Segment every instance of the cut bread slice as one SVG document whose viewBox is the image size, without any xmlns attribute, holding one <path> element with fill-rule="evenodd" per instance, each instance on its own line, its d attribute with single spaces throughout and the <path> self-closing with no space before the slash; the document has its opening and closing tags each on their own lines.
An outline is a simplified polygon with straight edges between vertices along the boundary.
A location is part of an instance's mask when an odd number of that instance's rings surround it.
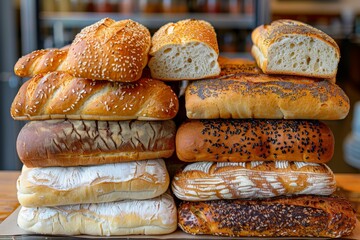
<svg viewBox="0 0 360 240">
<path fill-rule="evenodd" d="M 269 25 L 263 25 L 254 30 L 252 34 L 252 39 L 254 43 L 252 49 L 252 53 L 257 63 L 264 73 L 271 74 L 284 74 L 323 78 L 335 78 L 340 57 L 339 48 L 334 40 L 321 31 L 301 22 L 290 20 L 278 20 Z"/>
<path fill-rule="evenodd" d="M 216 38 L 216 34 L 212 26 L 208 22 L 197 20 L 184 20 L 176 23 L 170 23 L 160 28 L 154 35 L 152 41 L 152 46 L 150 52 L 151 58 L 148 64 L 153 78 L 165 80 L 194 80 L 220 75 L 220 67 L 218 61 L 219 52 Z"/>
</svg>

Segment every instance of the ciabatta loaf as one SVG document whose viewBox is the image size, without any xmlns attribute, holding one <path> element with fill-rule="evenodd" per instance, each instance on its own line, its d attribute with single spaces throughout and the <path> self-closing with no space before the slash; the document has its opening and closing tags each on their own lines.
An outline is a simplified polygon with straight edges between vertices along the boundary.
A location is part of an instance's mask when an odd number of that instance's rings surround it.
<svg viewBox="0 0 360 240">
<path fill-rule="evenodd" d="M 185 94 L 185 100 L 187 117 L 191 119 L 239 118 L 294 119 L 307 119 L 330 120 L 342 119 L 346 117 L 349 111 L 350 105 L 348 98 L 342 89 L 338 86 L 325 79 L 317 79 L 301 77 L 280 75 L 270 75 L 251 73 L 239 73 L 235 74 L 231 74 L 215 79 L 192 81 L 187 88 Z"/>
<path fill-rule="evenodd" d="M 300 162 L 278 161 L 265 162 L 257 161 L 251 162 L 225 162 L 221 163 L 211 162 L 201 162 L 189 164 L 181 171 L 176 174 L 172 182 L 172 190 L 178 199 L 192 201 L 199 201 L 223 199 L 254 198 L 267 198 L 285 195 L 314 194 L 317 195 L 331 195 L 336 189 L 336 183 L 334 175 L 330 169 L 325 164 L 321 164 Z"/>
<path fill-rule="evenodd" d="M 77 35 L 69 48 L 62 50 L 37 50 L 19 59 L 14 68 L 15 74 L 22 77 L 30 77 L 40 73 L 43 74 L 55 71 L 65 71 L 76 77 L 86 78 L 98 80 L 109 80 L 114 81 L 129 82 L 138 80 L 141 76 L 143 68 L 147 65 L 148 59 L 148 54 L 151 43 L 151 38 L 149 30 L 142 25 L 131 20 L 123 20 L 117 22 L 108 18 L 104 18 L 96 23 L 85 28 Z"/>
<path fill-rule="evenodd" d="M 350 202 L 345 199 L 332 197 L 327 197 L 311 195 L 287 197 L 258 200 L 223 200 L 200 202 L 184 202 L 180 204 L 178 211 L 179 226 L 186 232 L 192 234 L 206 234 L 236 237 L 317 237 L 338 238 L 344 236 L 350 235 L 354 229 L 356 224 L 356 216 Z"/>
<path fill-rule="evenodd" d="M 76 78 L 65 72 L 54 72 L 42 75 L 42 74 L 37 75 L 23 84 L 19 90 L 12 104 L 11 111 L 11 116 L 16 120 L 33 120 L 62 119 L 66 118 L 71 119 L 102 120 L 129 120 L 133 119 L 144 120 L 166 120 L 175 117 L 178 110 L 178 99 L 172 89 L 161 81 L 143 78 L 134 83 L 125 83 L 105 81 L 95 81 L 88 79 L 80 78 Z"/>
<path fill-rule="evenodd" d="M 201 20 L 188 19 L 180 21 L 176 23 L 169 23 L 163 26 L 153 35 L 150 53 L 151 57 L 148 64 L 153 78 L 165 80 L 191 80 L 205 78 L 219 75 L 220 71 L 219 65 L 217 61 L 219 53 L 217 40 L 215 31 L 209 23 Z"/>
<path fill-rule="evenodd" d="M 159 197 L 151 199 L 141 200 L 126 200 L 108 203 L 88 204 L 33 208 L 22 207 L 18 216 L 18 223 L 19 227 L 27 231 L 43 234 L 58 235 L 78 235 L 82 234 L 103 236 L 132 235 L 136 234 L 151 235 L 167 234 L 176 230 L 177 226 L 177 217 L 176 206 L 173 199 L 169 194 L 165 193 Z"/>
<path fill-rule="evenodd" d="M 285 120 L 235 119 L 231 120 L 225 119 L 213 119 L 211 120 L 191 120 L 183 123 L 178 129 L 176 136 L 176 149 L 177 155 L 180 160 L 188 162 L 201 161 L 217 161 L 221 162 L 228 161 L 234 162 L 255 161 L 271 161 L 278 160 L 308 162 L 323 163 L 330 161 L 333 155 L 335 141 L 331 129 L 321 122 L 313 120 Z"/>
<path fill-rule="evenodd" d="M 175 137 L 176 127 L 174 122 L 170 120 L 164 121 L 101 121 L 79 120 L 46 120 L 44 121 L 30 121 L 20 131 L 17 138 L 17 152 L 20 160 L 28 167 L 69 166 L 90 165 L 105 164 L 157 158 L 166 158 L 171 156 L 175 149 Z"/>
<path fill-rule="evenodd" d="M 252 33 L 252 40 L 254 44 L 252 48 L 252 54 L 260 67 L 264 73 L 273 74 L 282 74 L 326 78 L 335 78 L 340 57 L 340 51 L 338 45 L 333 39 L 323 32 L 319 30 L 301 22 L 292 20 L 277 20 L 268 25 L 262 25 L 256 28 Z"/>
<path fill-rule="evenodd" d="M 161 158 L 156 160 L 146 160 L 142 161 L 88 166 L 64 167 L 28 168 L 24 166 L 17 182 L 17 195 L 21 205 L 27 207 L 59 206 L 62 205 L 90 203 L 111 202 L 126 199 L 147 199 L 156 197 L 162 194 L 167 190 L 169 183 L 169 177 L 165 163 Z"/>
</svg>

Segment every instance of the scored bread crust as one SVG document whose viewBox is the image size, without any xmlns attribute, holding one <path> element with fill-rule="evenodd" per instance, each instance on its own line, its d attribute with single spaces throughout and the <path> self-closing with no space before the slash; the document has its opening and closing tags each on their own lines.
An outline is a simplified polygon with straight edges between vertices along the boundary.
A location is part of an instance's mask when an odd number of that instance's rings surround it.
<svg viewBox="0 0 360 240">
<path fill-rule="evenodd" d="M 187 88 L 185 92 L 185 105 L 188 118 L 193 119 L 237 118 L 254 118 L 277 119 L 303 119 L 336 120 L 346 118 L 350 108 L 350 103 L 349 99 L 342 89 L 337 85 L 332 83 L 325 79 L 316 79 L 297 76 L 275 75 L 271 75 L 247 73 L 231 74 L 214 79 L 192 81 Z"/>
<path fill-rule="evenodd" d="M 141 76 L 142 72 L 148 61 L 148 54 L 151 44 L 151 36 L 149 30 L 141 24 L 131 20 L 122 20 L 117 22 L 108 18 L 104 18 L 96 23 L 85 28 L 77 35 L 68 49 L 62 50 L 53 50 L 49 49 L 45 50 L 38 50 L 28 54 L 19 59 L 14 68 L 15 74 L 22 77 L 31 77 L 40 73 L 46 73 L 56 71 L 65 71 L 76 77 L 86 78 L 98 80 L 107 80 L 125 82 L 130 82 L 138 80 Z"/>
<path fill-rule="evenodd" d="M 151 235 L 168 234 L 174 232 L 177 227 L 177 215 L 176 206 L 173 197 L 167 193 L 156 198 L 140 200 L 126 200 L 113 202 L 92 204 L 79 204 L 63 206 L 31 208 L 23 207 L 20 210 L 17 223 L 24 230 L 42 234 L 61 235 L 78 235 L 82 234 L 89 235 L 107 236 L 126 235 L 135 235 L 139 234 L 146 235 Z"/>
<path fill-rule="evenodd" d="M 154 160 L 145 160 L 141 161 L 98 165 L 86 166 L 64 167 L 50 167 L 28 168 L 24 166 L 20 175 L 17 181 L 17 196 L 19 201 L 22 206 L 29 207 L 57 206 L 64 205 L 90 203 L 110 202 L 127 199 L 147 199 L 156 197 L 162 194 L 167 190 L 169 183 L 169 177 L 164 160 L 160 159 Z"/>
<path fill-rule="evenodd" d="M 312 77 L 327 78 L 335 79 L 337 71 L 337 67 L 340 57 L 340 50 L 336 42 L 329 36 L 320 30 L 301 22 L 293 20 L 283 20 L 274 21 L 269 25 L 262 25 L 253 30 L 251 37 L 254 45 L 253 46 L 251 52 L 257 63 L 264 73 L 273 74 L 284 74 L 304 76 Z M 334 57 L 336 61 L 336 66 L 331 72 L 327 73 L 317 72 L 313 71 L 309 72 L 303 71 L 296 71 L 292 66 L 288 66 L 288 69 L 278 70 L 271 68 L 269 62 L 276 61 L 268 55 L 271 49 L 274 44 L 282 41 L 288 38 L 290 39 L 294 37 L 300 37 L 317 40 L 323 43 L 334 51 L 334 56 L 328 56 L 330 57 Z M 299 66 L 300 62 L 293 62 Z M 316 51 L 316 49 L 310 49 L 310 51 Z M 326 54 L 321 52 L 320 51 L 319 55 Z M 303 56 L 305 62 L 307 56 Z M 292 43 L 296 45 L 296 42 Z M 301 53 L 295 53 L 296 55 Z M 286 60 L 290 62 L 290 59 Z"/>
<path fill-rule="evenodd" d="M 178 219 L 180 228 L 184 231 L 191 234 L 207 234 L 223 236 L 242 237 L 286 237 L 330 237 L 332 238 L 350 235 L 355 228 L 356 224 L 356 216 L 351 204 L 348 200 L 342 198 L 311 195 L 299 195 L 301 196 L 282 197 L 265 199 L 243 200 L 224 200 L 189 202 L 182 202 L 178 209 Z"/>
<path fill-rule="evenodd" d="M 26 82 L 22 85 L 13 101 L 11 108 L 11 116 L 16 120 L 33 120 L 62 119 L 66 118 L 71 119 L 102 120 L 129 120 L 133 119 L 144 120 L 165 120 L 173 118 L 177 114 L 178 108 L 178 98 L 171 88 L 161 81 L 144 78 L 134 83 L 127 83 L 104 81 L 95 81 L 88 79 L 80 78 L 76 78 L 65 72 L 53 72 L 46 74 L 39 74 Z"/>
<path fill-rule="evenodd" d="M 191 120 L 183 123 L 178 129 L 176 135 L 176 149 L 177 155 L 180 160 L 188 162 L 201 161 L 217 161 L 221 162 L 228 161 L 234 162 L 251 161 L 271 161 L 278 160 L 323 163 L 330 161 L 333 155 L 335 142 L 333 134 L 330 128 L 325 124 L 319 121 L 301 120 L 243 119 L 211 119 L 209 120 Z"/>
<path fill-rule="evenodd" d="M 161 27 L 152 37 L 152 45 L 149 53 L 151 56 L 149 63 L 149 67 L 153 78 L 165 80 L 191 80 L 211 77 L 212 76 L 217 76 L 220 72 L 220 68 L 217 60 L 219 53 L 218 45 L 215 30 L 208 22 L 202 20 L 188 19 L 173 23 L 169 23 Z M 197 60 L 190 57 L 194 50 L 188 50 L 191 52 L 185 54 L 186 50 L 193 47 L 195 48 L 199 47 L 202 49 L 199 53 L 199 61 L 203 61 L 197 66 L 192 67 L 197 64 Z M 166 61 L 162 63 L 161 59 L 165 58 L 167 50 L 179 51 L 176 55 L 166 56 Z M 179 70 L 180 65 L 188 66 L 195 72 L 192 76 L 189 72 L 185 72 L 190 70 L 183 69 Z M 207 71 L 199 71 L 203 68 L 207 68 Z M 198 72 L 194 69 L 198 67 Z M 157 69 L 161 67 L 165 69 Z"/>
<path fill-rule="evenodd" d="M 331 195 L 336 189 L 336 183 L 334 175 L 329 167 L 324 164 L 309 163 L 301 162 L 277 161 L 264 162 L 260 161 L 247 162 L 201 162 L 189 164 L 175 175 L 172 182 L 172 190 L 176 197 L 182 200 L 193 201 L 199 201 L 223 199 L 266 198 L 287 195 L 312 194 L 319 195 Z"/>
<path fill-rule="evenodd" d="M 132 161 L 159 158 L 166 158 L 171 156 L 175 149 L 175 139 L 176 127 L 174 122 L 170 120 L 164 121 L 107 121 L 73 120 L 46 120 L 44 121 L 30 121 L 22 128 L 18 135 L 16 146 L 19 159 L 28 167 L 69 166 L 92 165 Z"/>
</svg>

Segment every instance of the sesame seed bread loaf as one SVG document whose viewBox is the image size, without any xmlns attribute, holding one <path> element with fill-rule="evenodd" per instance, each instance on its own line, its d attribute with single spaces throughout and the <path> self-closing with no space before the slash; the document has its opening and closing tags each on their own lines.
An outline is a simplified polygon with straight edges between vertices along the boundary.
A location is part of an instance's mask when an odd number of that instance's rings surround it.
<svg viewBox="0 0 360 240">
<path fill-rule="evenodd" d="M 242 118 L 291 119 L 304 119 L 333 120 L 342 119 L 346 117 L 349 111 L 350 105 L 349 99 L 341 88 L 337 85 L 325 79 L 318 79 L 294 76 L 278 75 L 271 75 L 252 73 L 247 72 L 243 73 L 239 72 L 234 74 L 228 74 L 219 78 L 194 81 L 190 82 L 185 92 L 185 104 L 187 117 L 191 119 Z"/>
<path fill-rule="evenodd" d="M 315 28 L 301 22 L 292 20 L 277 20 L 268 25 L 262 25 L 256 28 L 252 33 L 252 40 L 254 44 L 252 48 L 252 53 L 257 63 L 264 73 L 271 74 L 283 74 L 304 76 L 324 78 L 333 78 L 336 76 L 340 55 L 339 47 L 333 39 L 323 32 Z"/>
<path fill-rule="evenodd" d="M 192 234 L 207 234 L 223 236 L 242 237 L 315 237 L 328 237 L 332 238 L 350 235 L 354 229 L 356 224 L 356 216 L 350 202 L 345 199 L 334 197 L 329 197 L 310 195 L 303 196 L 281 197 L 277 198 L 249 200 L 220 200 L 201 202 L 182 202 L 178 209 L 178 216 L 179 226 L 186 232 Z"/>
<path fill-rule="evenodd" d="M 169 86 L 162 82 L 157 80 L 147 79 L 141 79 L 134 83 L 125 83 L 105 81 L 95 81 L 88 79 L 74 77 L 65 72 L 52 72 L 44 75 L 39 74 L 23 84 L 19 90 L 12 104 L 11 111 L 11 116 L 16 120 L 33 120 L 62 119 L 66 118 L 71 119 L 102 120 L 129 120 L 133 119 L 144 120 L 165 120 L 173 118 L 177 114 L 178 108 L 178 98 Z"/>
<path fill-rule="evenodd" d="M 131 162 L 86 166 L 64 167 L 51 167 L 29 168 L 24 166 L 17 182 L 17 196 L 21 205 L 27 207 L 33 207 L 54 206 L 75 204 L 90 203 L 110 202 L 127 199 L 147 199 L 159 196 L 165 192 L 169 185 L 169 177 L 165 163 L 162 159 Z"/>
<path fill-rule="evenodd" d="M 333 155 L 335 141 L 331 130 L 324 123 L 313 120 L 270 120 L 248 119 L 235 119 L 231 120 L 223 119 L 214 119 L 212 120 L 193 120 L 185 122 L 178 128 L 176 136 L 176 149 L 177 155 L 180 160 L 188 162 L 201 161 L 216 161 L 220 162 L 229 161 L 233 162 L 254 161 L 273 161 L 277 160 L 322 163 L 330 161 Z"/>
<path fill-rule="evenodd" d="M 175 175 L 172 182 L 172 190 L 176 197 L 182 200 L 193 201 L 199 201 L 225 199 L 252 198 L 267 198 L 286 195 L 313 194 L 318 195 L 331 195 L 336 189 L 336 183 L 334 175 L 331 170 L 325 164 L 307 163 L 303 162 L 273 161 L 265 162 L 259 161 L 251 162 L 200 162 L 189 164 Z"/>
<path fill-rule="evenodd" d="M 65 71 L 76 77 L 87 78 L 97 80 L 109 80 L 114 81 L 129 82 L 138 80 L 141 76 L 143 68 L 147 65 L 148 59 L 148 54 L 151 44 L 151 36 L 149 30 L 142 25 L 131 20 L 123 20 L 117 22 L 108 18 L 104 18 L 96 23 L 85 28 L 77 35 L 69 48 L 62 50 L 38 50 L 28 54 L 19 59 L 14 68 L 15 74 L 22 77 L 30 77 L 40 73 L 46 73 L 56 71 Z"/>
<path fill-rule="evenodd" d="M 41 234 L 60 235 L 81 235 L 79 234 L 106 236 L 121 235 L 134 235 L 138 234 L 147 235 L 155 235 L 173 233 L 177 227 L 177 214 L 174 199 L 169 194 L 165 193 L 159 197 L 145 200 L 127 200 L 105 203 L 72 205 L 52 207 L 46 207 L 32 208 L 22 207 L 18 216 L 18 223 L 19 227 L 25 230 Z"/>
<path fill-rule="evenodd" d="M 46 120 L 44 121 L 30 121 L 22 128 L 17 137 L 17 152 L 20 159 L 27 167 L 70 166 L 91 165 L 132 161 L 159 158 L 166 158 L 171 156 L 175 150 L 175 139 L 176 127 L 174 122 L 170 120 L 164 121 L 112 121 L 68 120 Z"/>
<path fill-rule="evenodd" d="M 189 80 L 200 79 L 219 75 L 220 71 L 219 65 L 217 61 L 219 53 L 218 45 L 215 30 L 209 23 L 201 20 L 188 19 L 173 23 L 169 23 L 161 27 L 152 37 L 152 45 L 150 51 L 151 57 L 148 64 L 153 78 L 165 80 Z"/>
</svg>

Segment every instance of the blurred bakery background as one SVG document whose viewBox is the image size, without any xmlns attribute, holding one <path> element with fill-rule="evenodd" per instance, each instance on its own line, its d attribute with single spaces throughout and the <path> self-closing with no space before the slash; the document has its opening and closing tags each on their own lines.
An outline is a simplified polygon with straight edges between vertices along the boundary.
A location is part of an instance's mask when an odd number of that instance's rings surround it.
<svg viewBox="0 0 360 240">
<path fill-rule="evenodd" d="M 312 25 L 322 30 L 334 38 L 341 48 L 341 58 L 336 82 L 342 87 L 349 97 L 351 102 L 351 109 L 347 118 L 343 120 L 326 122 L 333 130 L 336 142 L 333 160 L 328 164 L 335 173 L 360 173 L 360 104 L 356 104 L 360 99 L 360 65 L 358 61 L 360 57 L 360 0 L 201 0 L 51 0 L 1 0 L 0 5 L 0 88 L 1 94 L 0 123 L 0 170 L 11 170 L 20 169 L 21 165 L 16 153 L 16 137 L 24 122 L 12 120 L 9 113 L 10 105 L 19 88 L 25 79 L 20 79 L 13 74 L 13 67 L 19 57 L 37 49 L 48 48 L 59 48 L 71 43 L 74 37 L 83 27 L 91 24 L 105 17 L 109 17 L 117 20 L 130 18 L 143 24 L 153 33 L 161 26 L 169 22 L 189 18 L 202 19 L 208 21 L 214 26 L 217 33 L 221 55 L 232 57 L 242 57 L 251 58 L 250 49 L 252 45 L 250 35 L 252 30 L 257 26 L 280 18 L 296 19 Z"/>
</svg>

